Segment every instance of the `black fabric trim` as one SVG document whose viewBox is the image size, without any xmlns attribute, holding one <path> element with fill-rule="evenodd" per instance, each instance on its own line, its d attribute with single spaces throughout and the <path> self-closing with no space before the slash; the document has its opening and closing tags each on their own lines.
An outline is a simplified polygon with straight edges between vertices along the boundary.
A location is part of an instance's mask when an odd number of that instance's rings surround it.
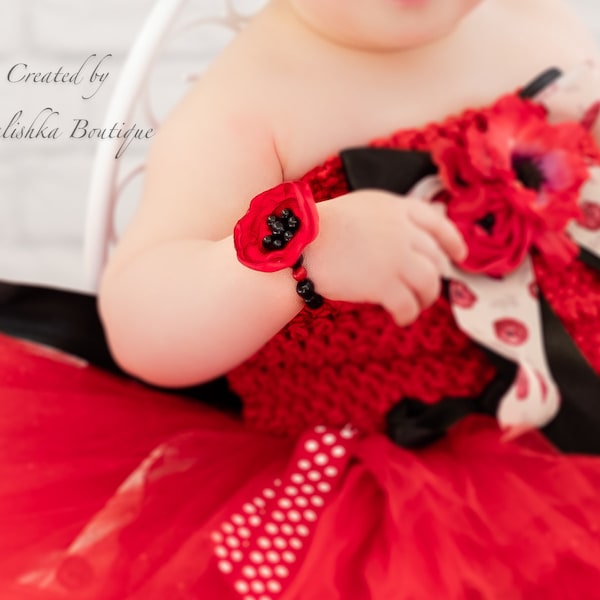
<svg viewBox="0 0 600 600">
<path fill-rule="evenodd" d="M 582 354 L 545 298 L 540 295 L 540 300 L 545 346 L 552 375 L 561 392 L 562 402 L 558 416 L 542 430 L 545 434 L 557 447 L 566 452 L 600 454 L 600 378 Z"/>
<path fill-rule="evenodd" d="M 542 73 L 520 90 L 519 95 L 521 98 L 528 99 L 532 99 L 547 87 L 562 76 L 563 74 L 561 70 L 555 67 L 551 67 Z"/>
<path fill-rule="evenodd" d="M 9 335 L 26 339 L 51 346 L 80 357 L 106 370 L 117 373 L 122 372 L 111 357 L 101 323 L 96 308 L 96 298 L 92 295 L 71 291 L 47 288 L 38 286 L 0 282 L 0 330 Z"/>
<path fill-rule="evenodd" d="M 585 264 L 589 267 L 600 271 L 600 257 L 592 253 L 586 249 L 580 246 L 579 250 L 579 254 L 578 258 Z"/>
<path fill-rule="evenodd" d="M 398 445 L 408 448 L 422 448 L 444 437 L 447 431 L 460 420 L 470 414 L 485 414 L 494 417 L 500 400 L 513 383 L 516 370 L 514 363 L 507 363 L 506 367 L 498 370 L 496 376 L 478 397 L 446 397 L 432 405 L 414 398 L 404 398 L 393 407 L 386 415 L 386 434 Z"/>
<path fill-rule="evenodd" d="M 389 190 L 399 194 L 405 194 L 426 176 L 437 174 L 438 170 L 429 153 L 410 150 L 401 150 L 382 148 L 354 148 L 345 150 L 340 153 L 349 191 L 364 188 L 373 188 Z"/>
</svg>

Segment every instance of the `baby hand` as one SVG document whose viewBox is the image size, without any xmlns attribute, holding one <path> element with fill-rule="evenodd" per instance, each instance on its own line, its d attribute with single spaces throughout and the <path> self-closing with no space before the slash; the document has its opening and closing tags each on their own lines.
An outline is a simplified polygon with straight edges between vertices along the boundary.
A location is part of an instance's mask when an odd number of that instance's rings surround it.
<svg viewBox="0 0 600 600">
<path fill-rule="evenodd" d="M 319 204 L 320 224 L 319 237 L 305 250 L 306 266 L 318 292 L 326 298 L 352 302 L 367 302 L 379 304 L 388 310 L 398 325 L 404 326 L 414 321 L 420 313 L 438 299 L 441 289 L 441 278 L 447 272 L 450 259 L 459 263 L 466 257 L 467 249 L 461 235 L 453 224 L 434 207 L 416 199 L 404 198 L 388 192 L 376 190 L 361 190 Z"/>
</svg>

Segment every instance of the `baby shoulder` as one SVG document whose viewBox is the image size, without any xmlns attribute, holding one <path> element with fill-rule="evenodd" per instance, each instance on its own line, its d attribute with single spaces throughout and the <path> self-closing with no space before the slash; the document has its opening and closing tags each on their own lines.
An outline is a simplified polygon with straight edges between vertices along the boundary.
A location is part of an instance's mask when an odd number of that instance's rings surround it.
<svg viewBox="0 0 600 600">
<path fill-rule="evenodd" d="M 138 210 L 119 243 L 113 263 L 118 263 L 146 249 L 171 240 L 190 239 L 219 240 L 231 234 L 234 224 L 247 209 L 251 197 L 281 182 L 281 166 L 274 142 L 270 120 L 260 105 L 244 98 L 240 85 L 226 72 L 214 71 L 193 85 L 160 126 L 151 146 L 146 165 L 144 187 Z"/>
</svg>

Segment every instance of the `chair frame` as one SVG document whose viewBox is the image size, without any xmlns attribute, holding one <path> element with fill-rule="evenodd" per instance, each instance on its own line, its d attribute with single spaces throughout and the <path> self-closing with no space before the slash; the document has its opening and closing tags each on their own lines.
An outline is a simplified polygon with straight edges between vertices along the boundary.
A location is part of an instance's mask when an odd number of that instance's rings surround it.
<svg viewBox="0 0 600 600">
<path fill-rule="evenodd" d="M 132 46 L 124 64 L 108 106 L 104 126 L 108 127 L 117 122 L 124 122 L 129 128 L 135 110 L 140 104 L 155 130 L 159 126 L 145 95 L 151 71 L 165 45 L 174 35 L 200 25 L 217 25 L 226 27 L 236 33 L 244 26 L 248 19 L 247 15 L 240 14 L 231 0 L 225 0 L 225 15 L 220 17 L 210 16 L 196 19 L 176 28 L 182 12 L 190 0 L 157 0 Z M 84 285 L 87 290 L 96 293 L 103 268 L 108 258 L 110 246 L 117 238 L 114 220 L 117 205 L 121 192 L 133 178 L 141 174 L 145 167 L 144 162 L 126 171 L 115 157 L 123 140 L 118 139 L 106 139 L 99 143 L 93 163 L 84 229 Z"/>
</svg>

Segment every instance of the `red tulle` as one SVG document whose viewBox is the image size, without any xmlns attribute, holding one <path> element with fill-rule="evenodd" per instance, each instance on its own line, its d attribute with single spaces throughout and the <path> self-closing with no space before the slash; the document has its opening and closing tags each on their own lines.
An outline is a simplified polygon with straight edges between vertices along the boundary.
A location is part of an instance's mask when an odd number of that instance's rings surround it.
<svg viewBox="0 0 600 600">
<path fill-rule="evenodd" d="M 0 477 L 0 597 L 4 600 L 71 599 L 75 600 L 260 599 L 262 594 L 239 595 L 218 568 L 212 538 L 223 522 L 288 470 L 295 440 L 246 431 L 237 421 L 193 402 L 158 393 L 68 361 L 35 346 L 0 337 L 0 410 L 2 459 Z M 319 519 L 296 576 L 279 597 L 288 600 L 355 599 L 359 600 L 468 599 L 592 599 L 600 597 L 600 459 L 559 454 L 535 432 L 503 444 L 494 420 L 480 417 L 463 421 L 442 441 L 422 451 L 403 450 L 378 433 L 354 442 L 351 458 Z"/>
</svg>

